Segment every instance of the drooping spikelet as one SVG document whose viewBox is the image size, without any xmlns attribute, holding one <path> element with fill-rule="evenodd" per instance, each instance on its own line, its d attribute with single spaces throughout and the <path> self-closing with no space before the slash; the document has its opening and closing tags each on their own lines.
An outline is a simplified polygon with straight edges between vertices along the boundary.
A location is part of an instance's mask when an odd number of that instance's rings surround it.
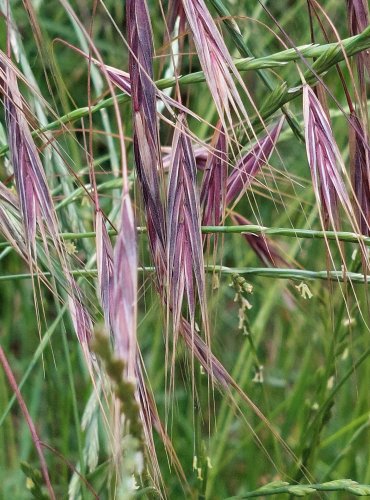
<svg viewBox="0 0 370 500">
<path fill-rule="evenodd" d="M 125 362 L 128 380 L 135 380 L 135 367 L 137 356 L 136 321 L 137 311 L 137 268 L 136 229 L 133 212 L 128 193 L 124 193 L 122 201 L 120 227 L 114 250 L 113 267 L 112 313 L 111 314 L 116 349 L 118 354 Z"/>
<path fill-rule="evenodd" d="M 236 199 L 240 199 L 249 187 L 254 178 L 264 165 L 266 165 L 271 155 L 274 150 L 284 122 L 284 117 L 282 117 L 269 133 L 265 134 L 263 138 L 258 140 L 251 150 L 237 162 L 227 180 L 226 200 L 226 204 L 229 205 Z"/>
<path fill-rule="evenodd" d="M 232 111 L 233 111 L 245 120 L 248 126 L 250 126 L 250 122 L 246 111 L 235 83 L 234 78 L 253 102 L 236 67 L 221 35 L 204 1 L 202 0 L 182 0 L 182 4 L 184 9 L 187 21 L 191 31 L 199 60 L 203 70 L 214 102 L 221 121 L 225 128 L 233 123 Z"/>
<path fill-rule="evenodd" d="M 133 141 L 136 167 L 145 208 L 149 242 L 151 247 L 152 257 L 156 267 L 157 284 L 160 288 L 164 285 L 160 282 L 165 275 L 165 221 L 160 189 L 161 155 L 158 134 L 156 106 L 156 92 L 154 83 L 152 66 L 153 54 L 151 25 L 147 6 L 145 1 L 128 0 L 126 4 L 127 30 L 127 36 L 130 50 L 129 61 L 134 134 Z"/>
<path fill-rule="evenodd" d="M 204 325 L 207 325 L 203 252 L 200 222 L 201 220 L 200 209 L 196 184 L 196 164 L 190 140 L 186 132 L 186 123 L 184 115 L 180 115 L 175 131 L 172 146 L 172 154 L 168 189 L 167 244 L 167 256 L 169 279 L 169 299 L 172 306 L 174 331 L 178 332 L 184 291 L 187 297 L 191 322 L 194 328 L 195 314 L 195 297 L 199 301 Z"/>
<path fill-rule="evenodd" d="M 369 236 L 370 232 L 370 150 L 369 137 L 364 127 L 354 111 L 350 117 L 350 140 L 349 142 L 350 152 L 351 177 L 354 196 L 354 207 L 359 228 L 363 235 Z"/>
<path fill-rule="evenodd" d="M 228 160 L 227 156 L 228 152 L 228 143 L 221 123 L 219 123 L 215 130 L 211 145 L 211 149 L 208 154 L 204 171 L 200 195 L 200 200 L 202 211 L 202 225 L 219 225 L 224 217 L 226 204 L 226 190 L 228 166 Z"/>
<path fill-rule="evenodd" d="M 20 212 L 22 218 L 28 261 L 32 271 L 37 256 L 36 251 L 36 233 L 38 228 L 42 239 L 45 252 L 48 253 L 48 238 L 50 238 L 65 276 L 69 307 L 75 330 L 81 343 L 85 344 L 91 337 L 92 323 L 89 313 L 86 308 L 83 294 L 71 273 L 66 259 L 63 245 L 59 235 L 59 230 L 57 218 L 41 160 L 25 116 L 25 104 L 19 91 L 15 72 L 11 62 L 3 53 L 1 57 L 0 70 L 2 74 L 2 87 L 9 144 L 10 159 L 13 167 L 16 186 L 18 192 Z"/>
<path fill-rule="evenodd" d="M 304 85 L 303 90 L 303 107 L 307 155 L 310 168 L 314 192 L 318 203 L 323 223 L 326 228 L 330 225 L 335 229 L 339 229 L 339 204 L 342 206 L 349 220 L 355 225 L 354 215 L 349 196 L 340 172 L 338 169 L 338 165 L 345 171 L 343 163 L 336 143 L 326 114 L 314 92 L 308 85 Z"/>
<path fill-rule="evenodd" d="M 243 236 L 251 248 L 257 256 L 266 266 L 279 267 L 289 267 L 287 261 L 283 258 L 273 242 L 263 235 L 259 235 L 244 233 Z M 236 225 L 248 225 L 253 224 L 247 219 L 238 213 L 232 212 L 231 218 Z"/>
</svg>

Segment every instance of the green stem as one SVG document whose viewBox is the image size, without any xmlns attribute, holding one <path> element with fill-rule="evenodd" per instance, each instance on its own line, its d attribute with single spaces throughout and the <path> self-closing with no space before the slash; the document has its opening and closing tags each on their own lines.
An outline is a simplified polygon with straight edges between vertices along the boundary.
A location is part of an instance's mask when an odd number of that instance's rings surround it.
<svg viewBox="0 0 370 500">
<path fill-rule="evenodd" d="M 366 246 L 370 246 L 370 237 L 369 237 L 352 232 L 313 230 L 289 228 L 272 228 L 256 225 L 241 225 L 237 226 L 202 226 L 201 230 L 203 234 L 223 233 L 224 234 L 250 234 L 268 236 L 282 236 L 306 239 L 319 239 L 357 243 L 361 242 Z M 93 231 L 90 232 L 76 233 L 67 232 L 59 234 L 64 240 L 78 240 L 86 238 L 95 238 L 97 234 Z M 137 233 L 146 233 L 146 227 L 137 227 Z M 5 248 L 9 246 L 8 242 L 0 242 L 0 248 Z M 114 236 L 117 234 L 115 229 L 108 230 L 109 235 Z"/>
<path fill-rule="evenodd" d="M 241 275 L 258 276 L 269 278 L 300 280 L 330 280 L 340 282 L 367 283 L 368 279 L 366 276 L 360 273 L 343 273 L 343 271 L 328 270 L 318 271 L 300 269 L 286 268 L 262 268 L 250 267 L 240 268 L 228 267 L 220 265 L 205 265 L 205 271 L 211 273 L 217 272 L 222 274 L 231 275 L 236 273 Z M 28 273 L 9 275 L 4 275 L 0 276 L 0 281 L 19 280 L 29 279 L 37 277 L 41 278 L 48 278 L 53 275 L 49 272 L 29 274 Z M 97 269 L 86 270 L 86 269 L 70 271 L 72 275 L 82 277 L 93 277 L 97 275 Z M 144 266 L 138 268 L 138 272 L 155 272 L 155 267 Z"/>
<path fill-rule="evenodd" d="M 308 239 L 323 239 L 350 242 L 357 242 L 362 241 L 365 246 L 370 246 L 370 238 L 363 235 L 359 235 L 353 232 L 339 232 L 333 231 L 313 230 L 289 228 L 272 228 L 256 225 L 241 225 L 237 226 L 202 226 L 202 233 L 243 233 L 270 236 L 283 236 Z"/>
<path fill-rule="evenodd" d="M 245 58 L 234 61 L 236 68 L 240 71 L 258 70 L 283 66 L 292 61 L 298 61 L 304 58 L 318 58 L 312 66 L 316 74 L 322 74 L 345 58 L 344 51 L 348 58 L 370 47 L 370 27 L 367 27 L 361 34 L 341 40 L 342 42 L 319 45 L 305 45 L 285 50 L 271 55 L 258 58 Z M 105 99 L 93 106 L 78 108 L 43 127 L 34 131 L 32 135 L 38 135 L 53 130 L 58 129 L 63 125 L 70 123 L 106 108 L 113 106 L 115 102 L 121 103 L 128 102 L 131 98 L 126 94 L 121 94 Z M 289 90 L 284 83 L 272 92 L 261 111 L 262 118 L 266 119 L 282 106 L 299 95 L 302 91 L 301 87 Z M 173 77 L 159 80 L 155 83 L 156 87 L 161 90 L 175 86 L 177 82 L 182 85 L 204 82 L 206 79 L 203 70 L 182 76 L 177 79 Z M 306 82 L 312 83 L 317 77 L 309 70 L 309 75 L 305 75 Z M 0 157 L 8 151 L 8 145 L 4 145 L 0 150 Z"/>
<path fill-rule="evenodd" d="M 344 491 L 357 496 L 366 496 L 370 495 L 370 485 L 361 485 L 354 481 L 348 479 L 344 479 L 321 484 L 291 485 L 286 483 L 280 486 L 278 486 L 271 484 L 271 487 L 268 485 L 255 491 L 240 495 L 230 497 L 226 500 L 239 500 L 247 498 L 251 498 L 262 497 L 280 494 L 286 494 L 298 496 L 305 496 L 314 493 L 315 491 L 332 492 Z"/>
</svg>

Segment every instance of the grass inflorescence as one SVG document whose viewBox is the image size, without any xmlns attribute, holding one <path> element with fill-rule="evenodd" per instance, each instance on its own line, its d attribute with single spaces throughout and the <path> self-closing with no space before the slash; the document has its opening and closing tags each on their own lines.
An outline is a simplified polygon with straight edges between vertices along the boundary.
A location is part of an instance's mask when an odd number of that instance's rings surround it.
<svg viewBox="0 0 370 500">
<path fill-rule="evenodd" d="M 0 496 L 19 498 L 241 498 L 300 496 L 343 498 L 370 495 L 369 439 L 369 307 L 370 185 L 368 97 L 370 33 L 367 1 L 301 0 L 283 5 L 261 1 L 238 3 L 221 0 L 136 0 L 75 3 L 65 0 L 11 2 L 0 0 L 0 365 Z"/>
</svg>

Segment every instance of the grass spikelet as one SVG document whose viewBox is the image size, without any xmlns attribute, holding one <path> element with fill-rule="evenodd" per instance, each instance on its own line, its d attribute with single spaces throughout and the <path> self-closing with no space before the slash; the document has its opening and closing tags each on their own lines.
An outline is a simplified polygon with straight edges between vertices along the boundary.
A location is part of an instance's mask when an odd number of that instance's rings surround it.
<svg viewBox="0 0 370 500">
<path fill-rule="evenodd" d="M 49 253 L 47 241 L 48 236 L 53 242 L 53 247 L 56 251 L 65 275 L 68 288 L 68 299 L 72 319 L 76 332 L 81 343 L 85 343 L 91 337 L 92 323 L 87 310 L 84 305 L 84 301 L 82 293 L 69 270 L 64 253 L 63 245 L 60 238 L 58 224 L 53 203 L 42 164 L 27 121 L 25 115 L 24 104 L 19 90 L 15 73 L 9 60 L 8 66 L 2 63 L 0 68 L 5 76 L 4 87 L 4 102 L 9 141 L 9 148 L 19 200 L 20 213 L 24 227 L 24 235 L 27 248 L 28 262 L 33 273 L 33 265 L 36 258 L 36 236 L 37 224 L 40 231 L 46 253 Z M 2 60 L 6 61 L 4 55 Z"/>
<path fill-rule="evenodd" d="M 266 165 L 275 147 L 281 131 L 284 120 L 283 116 L 269 133 L 262 138 L 258 140 L 251 150 L 237 162 L 227 180 L 226 203 L 229 206 L 235 199 L 239 200 L 250 186 L 251 183 L 263 166 Z"/>
<path fill-rule="evenodd" d="M 0 231 L 7 240 L 23 259 L 27 260 L 27 250 L 24 239 L 22 235 L 23 229 L 17 217 L 19 214 L 19 205 L 17 196 L 11 191 L 0 181 Z"/>
<path fill-rule="evenodd" d="M 126 378 L 132 382 L 135 380 L 135 367 L 137 355 L 136 324 L 137 290 L 137 269 L 136 230 L 131 203 L 128 194 L 123 195 L 121 211 L 121 222 L 118 236 L 114 250 L 114 257 L 112 301 L 113 330 L 115 342 L 115 346 L 118 355 L 125 363 L 126 371 Z"/>
<path fill-rule="evenodd" d="M 286 260 L 283 258 L 273 242 L 263 235 L 259 235 L 244 233 L 243 236 L 251 248 L 257 256 L 266 266 L 279 267 L 290 267 Z M 236 225 L 248 225 L 253 224 L 247 219 L 234 211 L 231 216 L 231 218 Z"/>
<path fill-rule="evenodd" d="M 211 150 L 208 155 L 205 167 L 200 194 L 200 202 L 202 209 L 202 225 L 219 225 L 224 217 L 226 202 L 227 161 L 228 144 L 221 124 L 219 123 L 215 131 L 211 144 Z"/>
<path fill-rule="evenodd" d="M 121 210 L 121 220 L 117 238 L 113 251 L 101 212 L 97 212 L 97 244 L 101 247 L 97 252 L 97 258 L 101 261 L 98 265 L 99 284 L 101 301 L 107 329 L 112 333 L 115 357 L 122 362 L 122 378 L 134 391 L 129 397 L 134 398 L 138 405 L 140 424 L 142 428 L 142 439 L 148 451 L 147 455 L 148 463 L 152 466 L 154 483 L 160 488 L 161 476 L 154 443 L 153 432 L 153 427 L 157 428 L 173 463 L 177 464 L 177 470 L 181 470 L 170 440 L 164 431 L 159 418 L 154 401 L 145 384 L 140 354 L 137 343 L 136 333 L 137 299 L 137 266 L 136 229 L 132 207 L 129 194 L 123 195 Z M 107 345 L 103 350 L 103 357 L 107 358 Z M 122 408 L 126 418 L 130 418 L 125 411 L 127 404 Z M 136 423 L 135 430 L 139 429 Z"/>
<path fill-rule="evenodd" d="M 346 0 L 349 31 L 352 36 L 360 33 L 369 26 L 369 9 L 367 0 Z M 362 88 L 365 88 L 364 75 L 365 67 L 369 76 L 370 74 L 370 58 L 369 51 L 364 51 L 356 56 L 357 65 L 360 83 Z"/>
<path fill-rule="evenodd" d="M 69 286 L 68 299 L 69 308 L 74 328 L 79 340 L 83 347 L 90 341 L 92 334 L 92 320 L 89 313 L 84 304 L 84 297 L 81 289 L 73 277 L 68 272 L 67 277 L 67 282 Z"/>
<path fill-rule="evenodd" d="M 37 216 L 41 217 L 49 224 L 52 231 L 52 236 L 58 238 L 58 233 L 55 226 L 55 220 L 52 214 L 52 203 L 48 191 L 46 179 L 36 149 L 23 113 L 23 105 L 14 73 L 11 68 L 4 69 L 6 81 L 5 96 L 4 100 L 9 141 L 9 147 L 19 199 L 20 208 L 25 228 L 25 237 L 29 248 L 34 255 L 35 249 L 36 225 Z"/>
<path fill-rule="evenodd" d="M 248 126 L 250 126 L 250 121 L 233 78 L 234 77 L 241 86 L 244 92 L 250 97 L 247 89 L 234 63 L 222 37 L 204 1 L 202 0 L 183 0 L 182 3 L 189 26 L 193 35 L 193 39 L 202 68 L 219 116 L 226 130 L 227 124 L 232 125 L 233 121 L 232 115 L 232 111 L 246 120 Z"/>
<path fill-rule="evenodd" d="M 99 284 L 99 293 L 105 321 L 105 325 L 108 331 L 113 332 L 112 322 L 113 324 L 112 315 L 113 293 L 113 278 L 114 274 L 113 251 L 112 245 L 106 228 L 101 210 L 96 211 L 96 242 L 97 268 Z"/>
<path fill-rule="evenodd" d="M 158 285 L 165 274 L 165 227 L 164 214 L 160 194 L 159 171 L 162 167 L 157 124 L 155 87 L 153 83 L 153 72 L 152 67 L 153 53 L 151 25 L 146 3 L 145 1 L 139 2 L 128 0 L 126 4 L 127 28 L 127 34 L 130 51 L 129 59 L 134 133 L 134 150 L 136 166 L 146 213 L 146 219 L 153 260 L 156 266 Z"/>
<path fill-rule="evenodd" d="M 169 298 L 173 311 L 173 331 L 178 332 L 184 293 L 186 293 L 192 327 L 194 328 L 195 314 L 195 292 L 199 301 L 203 322 L 207 329 L 207 320 L 203 253 L 200 226 L 201 217 L 198 196 L 196 189 L 196 165 L 191 143 L 187 133 L 187 127 L 184 115 L 180 115 L 175 131 L 172 146 L 172 154 L 168 192 L 168 210 L 167 223 L 168 233 L 167 237 L 168 245 L 167 253 L 168 265 Z"/>
<path fill-rule="evenodd" d="M 354 219 L 354 214 L 346 187 L 338 168 L 338 164 L 344 173 L 345 169 L 328 120 L 327 116 L 314 92 L 308 85 L 304 85 L 303 92 L 303 107 L 307 155 L 310 168 L 314 192 L 319 206 L 323 224 L 326 229 L 331 225 L 334 230 L 339 230 L 339 203 L 342 205 L 348 218 L 352 225 L 356 228 L 356 223 Z"/>
<path fill-rule="evenodd" d="M 60 246 L 59 232 L 53 204 L 43 167 L 26 118 L 27 109 L 18 88 L 16 74 L 9 61 L 3 56 L 4 63 L 0 66 L 3 72 L 5 80 L 3 85 L 5 114 L 9 141 L 9 148 L 19 200 L 19 204 L 25 228 L 25 238 L 30 251 L 35 254 L 36 223 L 40 225 L 40 230 L 46 227 L 51 238 Z"/>
<path fill-rule="evenodd" d="M 357 115 L 353 112 L 350 117 L 350 142 L 349 140 L 350 154 L 351 176 L 353 190 L 355 198 L 355 210 L 361 234 L 368 236 L 370 235 L 370 173 L 369 150 L 369 143 L 368 136 Z"/>
</svg>

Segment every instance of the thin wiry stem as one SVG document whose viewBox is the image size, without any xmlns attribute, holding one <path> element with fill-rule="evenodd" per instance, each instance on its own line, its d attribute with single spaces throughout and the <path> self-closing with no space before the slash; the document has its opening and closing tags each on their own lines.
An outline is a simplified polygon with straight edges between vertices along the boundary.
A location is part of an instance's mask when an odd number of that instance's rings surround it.
<svg viewBox="0 0 370 500">
<path fill-rule="evenodd" d="M 205 265 L 205 272 L 214 273 L 214 272 L 227 275 L 237 274 L 241 275 L 258 276 L 279 279 L 308 280 L 306 281 L 319 280 L 328 280 L 340 282 L 367 283 L 368 279 L 364 274 L 359 273 L 330 270 L 315 271 L 311 270 L 287 268 L 229 267 L 218 265 Z M 0 276 L 0 282 L 5 281 L 13 281 L 29 279 L 39 275 L 36 273 L 22 273 L 20 274 L 4 275 Z M 72 271 L 72 275 L 82 277 L 95 277 L 97 274 L 97 269 L 86 270 L 86 269 Z M 142 266 L 137 268 L 138 272 L 143 273 L 154 272 L 155 268 L 152 266 Z M 40 273 L 40 277 L 48 278 L 52 274 L 48 272 Z"/>
<path fill-rule="evenodd" d="M 319 45 L 305 45 L 275 53 L 271 55 L 254 59 L 248 58 L 240 59 L 235 61 L 236 68 L 240 71 L 258 70 L 283 66 L 292 61 L 296 61 L 305 58 L 320 58 L 320 65 L 314 68 L 317 74 L 322 74 L 341 61 L 356 54 L 370 47 L 370 27 L 368 27 L 361 34 L 344 39 L 339 43 L 334 43 Z M 43 127 L 34 131 L 33 135 L 37 135 L 57 129 L 64 125 L 71 123 L 98 111 L 113 106 L 115 102 L 120 103 L 128 102 L 130 98 L 127 94 L 123 93 L 116 96 L 105 99 L 90 107 L 86 106 L 74 110 Z M 204 82 L 206 78 L 202 70 L 184 75 L 178 78 L 164 78 L 155 82 L 156 87 L 161 90 L 173 87 L 177 84 L 183 85 Z M 282 106 L 302 93 L 302 89 L 298 88 L 293 92 L 285 92 L 276 102 L 277 107 L 270 106 L 261 112 L 261 116 L 265 119 Z M 0 150 L 0 157 L 8 152 L 8 145 L 4 145 Z M 276 94 L 275 89 L 271 94 Z"/>
<path fill-rule="evenodd" d="M 203 234 L 211 234 L 215 233 L 230 234 L 252 234 L 268 236 L 281 236 L 305 239 L 319 239 L 348 242 L 349 243 L 357 243 L 360 241 L 366 246 L 370 246 L 370 237 L 352 232 L 338 231 L 311 230 L 307 229 L 279 227 L 275 228 L 257 225 L 240 225 L 236 226 L 202 226 L 201 230 Z M 77 240 L 96 237 L 96 233 L 92 231 L 90 232 L 77 233 L 65 232 L 60 235 L 63 240 Z M 137 234 L 146 233 L 146 227 L 137 227 Z M 107 231 L 110 236 L 114 236 L 118 233 L 112 229 Z M 5 248 L 10 245 L 6 242 L 0 242 L 0 248 Z"/>
</svg>

